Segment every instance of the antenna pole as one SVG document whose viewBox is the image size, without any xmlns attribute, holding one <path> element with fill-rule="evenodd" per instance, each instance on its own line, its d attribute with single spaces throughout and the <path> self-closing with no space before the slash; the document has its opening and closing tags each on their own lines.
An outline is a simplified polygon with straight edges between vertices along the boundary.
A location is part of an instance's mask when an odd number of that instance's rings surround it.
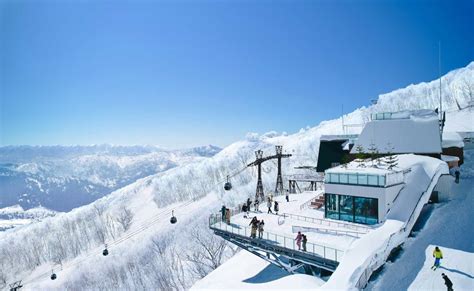
<svg viewBox="0 0 474 291">
<path fill-rule="evenodd" d="M 342 122 L 342 126 L 343 134 L 345 134 L 344 119 L 344 112 L 343 105 L 342 103 L 341 110 Z"/>
<path fill-rule="evenodd" d="M 442 104 L 442 92 L 441 69 L 441 41 L 439 41 L 439 47 L 438 62 L 439 80 L 439 97 L 440 109 L 439 111 L 440 117 L 441 120 L 443 115 Z"/>
</svg>

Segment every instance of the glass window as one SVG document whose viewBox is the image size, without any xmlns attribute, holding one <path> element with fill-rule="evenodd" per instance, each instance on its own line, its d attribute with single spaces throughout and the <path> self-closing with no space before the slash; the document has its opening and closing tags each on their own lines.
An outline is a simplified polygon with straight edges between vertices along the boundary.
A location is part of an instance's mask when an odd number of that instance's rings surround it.
<svg viewBox="0 0 474 291">
<path fill-rule="evenodd" d="M 385 176 L 379 176 L 379 186 L 385 186 L 386 182 L 385 184 L 386 179 L 385 181 Z"/>
<path fill-rule="evenodd" d="M 339 210 L 338 199 L 338 195 L 334 194 L 327 194 L 326 192 L 325 197 L 325 205 L 326 217 L 328 218 L 335 219 L 339 219 Z"/>
<path fill-rule="evenodd" d="M 361 185 L 367 185 L 367 175 L 363 174 L 359 174 L 358 177 L 358 184 Z"/>
<path fill-rule="evenodd" d="M 340 183 L 347 184 L 348 184 L 348 175 L 346 174 L 341 174 L 339 175 Z"/>
<path fill-rule="evenodd" d="M 354 218 L 354 222 L 358 223 L 369 224 L 374 224 L 378 223 L 378 199 L 372 198 L 354 197 L 354 212 L 355 210 Z"/>
<path fill-rule="evenodd" d="M 378 199 L 374 198 L 354 197 L 355 196 L 333 194 L 325 193 L 325 217 L 333 219 L 359 223 L 372 225 L 378 223 Z"/>
<path fill-rule="evenodd" d="M 353 208 L 353 196 L 343 195 L 339 195 L 340 218 L 338 219 L 346 221 L 350 221 L 352 222 L 354 217 Z"/>
<path fill-rule="evenodd" d="M 348 178 L 349 184 L 357 184 L 358 180 L 357 179 L 357 175 L 355 174 L 348 174 Z"/>
<path fill-rule="evenodd" d="M 369 175 L 368 178 L 368 185 L 377 186 L 378 186 L 378 176 L 376 175 Z"/>
</svg>

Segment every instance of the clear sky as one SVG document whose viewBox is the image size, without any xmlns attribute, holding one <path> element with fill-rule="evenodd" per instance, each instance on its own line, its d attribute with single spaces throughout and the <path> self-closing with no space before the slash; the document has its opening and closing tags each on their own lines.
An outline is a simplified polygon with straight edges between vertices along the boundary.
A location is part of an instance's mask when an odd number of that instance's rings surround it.
<svg viewBox="0 0 474 291">
<path fill-rule="evenodd" d="M 435 79 L 438 74 L 438 40 L 443 41 L 442 73 L 463 66 L 474 60 L 474 1 L 142 1 L 34 1 L 0 0 L 0 145 L 26 144 L 39 145 L 62 144 L 153 144 L 174 148 L 206 144 L 226 145 L 244 137 L 247 132 L 285 131 L 292 133 L 308 125 L 313 126 L 322 121 L 340 116 L 342 103 L 346 112 L 369 103 L 380 94 L 415 83 Z"/>
</svg>

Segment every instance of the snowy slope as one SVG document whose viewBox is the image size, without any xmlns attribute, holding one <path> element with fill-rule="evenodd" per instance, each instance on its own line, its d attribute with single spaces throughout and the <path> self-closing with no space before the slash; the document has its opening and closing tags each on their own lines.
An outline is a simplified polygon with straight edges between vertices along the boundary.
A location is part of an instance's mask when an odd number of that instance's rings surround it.
<svg viewBox="0 0 474 291">
<path fill-rule="evenodd" d="M 284 151 L 293 154 L 292 158 L 283 163 L 283 174 L 287 175 L 295 172 L 294 166 L 316 165 L 320 135 L 343 133 L 341 117 L 291 135 L 280 135 L 272 133 L 262 135 L 250 134 L 247 139 L 230 145 L 214 156 L 181 166 L 142 179 L 88 205 L 33 225 L 11 230 L 0 234 L 0 252 L 2 276 L 8 282 L 19 279 L 26 279 L 25 289 L 77 289 L 81 288 L 109 290 L 124 289 L 187 289 L 197 280 L 214 269 L 234 252 L 228 246 L 217 263 L 201 266 L 198 271 L 193 261 L 206 261 L 201 258 L 194 258 L 192 254 L 199 254 L 200 245 L 198 237 L 203 240 L 207 237 L 214 243 L 220 242 L 206 230 L 208 213 L 216 211 L 223 203 L 232 205 L 243 201 L 255 191 L 255 169 L 248 169 L 232 179 L 233 190 L 223 193 L 222 182 L 226 175 L 236 172 L 253 159 L 255 150 L 263 149 L 265 154 L 274 154 L 274 145 L 283 145 Z M 359 124 L 367 121 L 371 113 L 383 110 L 403 109 L 411 102 L 406 102 L 402 91 L 389 97 L 383 97 L 376 106 L 364 107 L 344 116 L 344 123 Z M 273 189 L 276 175 L 275 163 L 269 162 L 263 165 L 263 180 L 265 189 Z M 457 117 L 462 113 L 472 119 L 472 113 L 465 110 L 448 112 L 447 126 L 456 131 L 463 119 Z M 474 83 L 473 73 L 474 65 L 470 65 L 449 76 L 453 79 L 469 76 L 470 83 Z M 133 214 L 131 226 L 127 231 L 117 221 L 124 212 L 124 207 Z M 48 280 L 48 273 L 56 261 L 63 263 L 63 270 L 58 272 L 58 281 Z M 419 107 L 432 108 L 433 104 L 420 93 L 415 99 Z M 114 246 L 111 257 L 100 257 L 104 242 Z M 176 210 L 178 224 L 172 228 L 168 221 L 172 209 Z M 127 236 L 142 227 L 148 221 L 154 221 L 149 227 L 133 236 Z M 424 92 L 426 84 L 410 86 L 410 90 Z M 447 87 L 450 94 L 460 96 L 459 87 Z M 446 108 L 455 108 L 455 101 L 446 100 Z M 200 236 L 193 235 L 194 231 L 203 228 Z M 357 133 L 360 129 L 352 128 L 350 132 Z M 27 257 L 20 255 L 25 253 L 33 254 Z M 435 82 L 428 86 L 437 86 Z M 454 124 L 449 120 L 458 120 Z M 22 244 L 14 243 L 22 240 Z"/>
<path fill-rule="evenodd" d="M 474 202 L 474 150 L 469 150 L 466 154 L 466 159 L 462 169 L 463 174 L 459 184 L 454 184 L 452 190 L 452 196 L 449 202 L 427 207 L 426 212 L 427 220 L 419 231 L 405 243 L 403 250 L 395 262 L 387 264 L 375 281 L 369 284 L 368 289 L 379 290 L 407 289 L 420 290 L 446 290 L 440 273 L 446 273 L 454 284 L 454 290 L 474 290 L 474 236 L 473 232 L 474 226 L 474 213 L 472 209 Z M 444 259 L 441 263 L 442 267 L 435 271 L 430 270 L 433 263 L 432 253 L 434 246 L 438 246 L 443 250 Z"/>
</svg>

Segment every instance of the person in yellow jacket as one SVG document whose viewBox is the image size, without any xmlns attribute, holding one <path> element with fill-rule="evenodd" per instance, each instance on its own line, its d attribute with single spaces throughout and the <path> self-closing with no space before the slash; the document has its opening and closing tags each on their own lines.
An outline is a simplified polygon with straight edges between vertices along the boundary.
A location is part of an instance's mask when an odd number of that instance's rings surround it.
<svg viewBox="0 0 474 291">
<path fill-rule="evenodd" d="M 440 260 L 443 259 L 443 255 L 441 250 L 440 250 L 438 246 L 436 246 L 433 252 L 433 257 L 435 258 L 434 265 L 432 267 L 433 271 L 434 270 L 440 266 Z"/>
</svg>

